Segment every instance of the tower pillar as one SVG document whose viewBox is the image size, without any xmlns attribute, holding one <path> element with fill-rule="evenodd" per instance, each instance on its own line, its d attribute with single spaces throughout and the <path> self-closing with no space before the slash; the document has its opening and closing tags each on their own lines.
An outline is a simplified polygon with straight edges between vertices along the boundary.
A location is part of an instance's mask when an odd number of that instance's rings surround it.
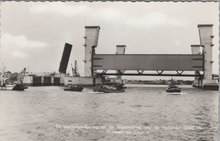
<svg viewBox="0 0 220 141">
<path fill-rule="evenodd" d="M 116 54 L 125 54 L 125 51 L 126 45 L 116 45 Z M 117 75 L 117 79 L 118 83 L 123 83 L 122 80 L 122 78 L 120 74 L 120 70 L 117 70 L 117 73 L 120 75 Z"/>
<path fill-rule="evenodd" d="M 201 54 L 201 45 L 191 45 L 191 50 L 192 54 Z M 198 76 L 196 77 L 195 78 L 192 85 L 195 87 L 200 87 L 201 89 L 202 85 L 202 81 L 203 81 L 201 77 Z M 199 75 L 201 73 L 199 71 L 195 71 L 195 75 Z"/>
<path fill-rule="evenodd" d="M 213 80 L 212 75 L 212 66 L 214 61 L 212 59 L 212 47 L 214 46 L 212 42 L 213 37 L 212 32 L 213 25 L 209 24 L 204 24 L 206 25 L 198 25 L 200 40 L 200 44 L 203 48 L 202 52 L 204 55 L 204 71 L 203 86 L 202 84 L 203 89 L 214 90 L 218 90 L 218 82 L 217 84 L 216 80 Z"/>
<path fill-rule="evenodd" d="M 85 58 L 84 63 L 85 61 L 85 66 L 84 75 L 87 77 L 93 77 L 93 73 L 92 64 L 93 66 L 92 61 L 93 63 L 92 57 L 95 52 L 95 47 L 97 47 L 99 34 L 100 27 L 98 26 L 85 26 L 85 45 L 84 43 L 85 49 Z"/>
</svg>

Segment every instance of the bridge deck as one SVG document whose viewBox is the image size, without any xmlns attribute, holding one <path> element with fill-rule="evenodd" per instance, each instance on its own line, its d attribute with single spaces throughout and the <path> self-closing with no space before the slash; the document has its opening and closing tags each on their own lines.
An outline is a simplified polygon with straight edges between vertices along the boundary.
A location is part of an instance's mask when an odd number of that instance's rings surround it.
<svg viewBox="0 0 220 141">
<path fill-rule="evenodd" d="M 174 71 L 203 71 L 203 64 L 204 64 L 203 60 L 203 55 L 185 54 L 121 54 L 95 54 L 93 57 L 93 70 L 148 70 L 155 71 L 153 70 Z"/>
</svg>

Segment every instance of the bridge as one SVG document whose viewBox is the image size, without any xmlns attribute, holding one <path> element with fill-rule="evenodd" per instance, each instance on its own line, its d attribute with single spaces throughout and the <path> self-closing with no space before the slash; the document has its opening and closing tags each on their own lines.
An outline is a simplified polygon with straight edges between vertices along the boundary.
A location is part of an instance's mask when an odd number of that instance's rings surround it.
<svg viewBox="0 0 220 141">
<path fill-rule="evenodd" d="M 184 71 L 203 71 L 204 68 L 203 55 L 199 55 L 177 54 L 115 54 L 117 55 L 111 54 L 94 54 L 93 57 L 93 69 L 96 70 L 102 70 L 102 72 L 97 74 L 102 75 L 135 75 L 156 76 L 195 76 L 200 76 L 200 74 L 183 74 Z M 117 73 L 107 73 L 108 70 L 117 70 Z M 153 71 L 157 72 L 155 74 L 149 73 L 144 73 L 147 71 Z M 169 74 L 164 74 L 165 70 L 166 71 L 168 72 L 172 71 L 175 73 Z M 126 71 L 134 71 L 137 73 L 126 73 Z"/>
<path fill-rule="evenodd" d="M 115 75 L 120 77 L 121 75 L 142 76 L 167 76 L 190 77 L 195 77 L 194 84 L 205 89 L 218 89 L 218 84 L 212 73 L 212 67 L 213 63 L 212 56 L 212 50 L 213 46 L 212 40 L 214 37 L 212 34 L 213 25 L 209 24 L 205 24 L 201 25 L 198 25 L 199 35 L 200 39 L 200 43 L 196 45 L 191 45 L 192 54 L 125 54 L 125 45 L 118 45 L 117 48 L 116 54 L 96 54 L 95 50 L 98 44 L 98 40 L 100 28 L 99 26 L 86 26 L 85 29 L 85 61 L 85 70 L 84 75 L 87 77 L 93 78 L 93 83 L 95 84 L 97 78 L 107 75 Z M 148 73 L 150 72 L 156 72 L 154 73 Z M 185 73 L 189 71 L 191 73 Z M 202 51 L 199 50 L 202 49 Z"/>
</svg>

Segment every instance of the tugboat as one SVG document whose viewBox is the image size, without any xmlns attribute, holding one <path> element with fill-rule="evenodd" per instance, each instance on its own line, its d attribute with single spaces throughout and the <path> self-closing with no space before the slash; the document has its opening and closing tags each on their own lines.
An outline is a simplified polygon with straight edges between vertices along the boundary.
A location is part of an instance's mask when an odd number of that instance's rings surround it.
<svg viewBox="0 0 220 141">
<path fill-rule="evenodd" d="M 24 91 L 24 90 L 29 88 L 23 84 L 24 76 L 25 76 L 26 68 L 24 68 L 23 71 L 21 71 L 18 77 L 18 82 L 14 84 L 14 88 L 13 86 L 12 90 L 17 91 Z"/>
<path fill-rule="evenodd" d="M 115 84 L 111 85 L 102 85 L 98 86 L 93 89 L 94 92 L 98 92 L 111 93 L 118 93 L 125 92 L 126 87 L 123 87 L 124 84 Z"/>
<path fill-rule="evenodd" d="M 175 83 L 172 79 L 171 82 L 169 86 L 167 87 L 166 92 L 171 93 L 176 93 L 177 91 L 177 93 L 181 92 L 181 88 L 180 88 L 176 85 L 175 84 Z"/>
<path fill-rule="evenodd" d="M 81 92 L 83 89 L 83 87 L 76 85 L 68 85 L 65 89 L 64 87 L 64 91 L 76 91 Z"/>
<path fill-rule="evenodd" d="M 14 90 L 19 91 L 23 91 L 28 88 L 28 87 L 22 84 L 15 84 L 13 88 L 11 89 Z"/>
</svg>

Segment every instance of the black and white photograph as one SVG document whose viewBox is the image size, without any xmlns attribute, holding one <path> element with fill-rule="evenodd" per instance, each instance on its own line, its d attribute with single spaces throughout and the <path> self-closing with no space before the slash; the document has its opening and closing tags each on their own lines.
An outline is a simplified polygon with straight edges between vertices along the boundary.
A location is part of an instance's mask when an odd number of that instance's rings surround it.
<svg viewBox="0 0 220 141">
<path fill-rule="evenodd" d="M 219 136 L 218 127 L 219 69 L 219 2 L 206 2 L 194 1 L 190 2 L 120 1 L 39 1 L 19 2 L 6 0 L 0 3 L 0 119 L 0 141 L 217 141 Z"/>
</svg>

